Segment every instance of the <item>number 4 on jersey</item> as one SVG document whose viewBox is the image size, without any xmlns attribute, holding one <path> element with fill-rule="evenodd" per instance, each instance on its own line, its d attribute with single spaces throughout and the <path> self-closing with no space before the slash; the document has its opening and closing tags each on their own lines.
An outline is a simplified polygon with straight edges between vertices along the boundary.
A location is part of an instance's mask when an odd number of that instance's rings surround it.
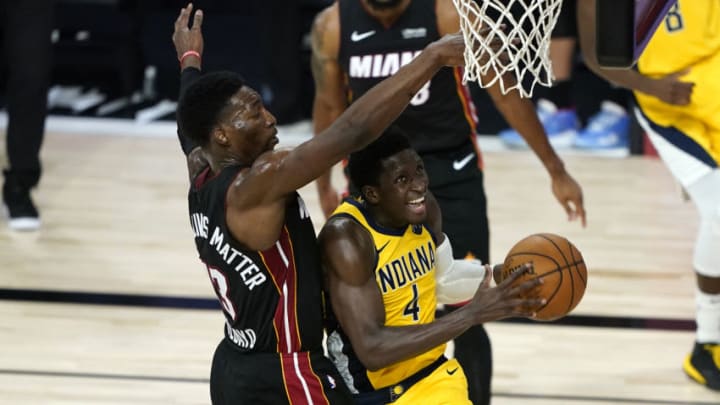
<svg viewBox="0 0 720 405">
<path fill-rule="evenodd" d="M 412 284 L 412 289 L 413 295 L 411 300 L 406 306 L 403 312 L 403 315 L 408 316 L 412 316 L 414 321 L 419 321 L 419 315 L 420 309 L 418 303 L 419 296 L 417 284 Z"/>
</svg>

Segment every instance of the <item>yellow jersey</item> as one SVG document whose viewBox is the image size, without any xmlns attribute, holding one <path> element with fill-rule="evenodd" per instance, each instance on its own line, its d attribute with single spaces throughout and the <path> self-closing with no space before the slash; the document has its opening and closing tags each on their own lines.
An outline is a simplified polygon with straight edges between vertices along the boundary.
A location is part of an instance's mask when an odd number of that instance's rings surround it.
<svg viewBox="0 0 720 405">
<path fill-rule="evenodd" d="M 646 48 L 639 58 L 637 66 L 639 71 L 646 76 L 659 77 L 686 70 L 690 71 L 679 80 L 695 83 L 690 104 L 682 106 L 668 104 L 654 97 L 636 91 L 635 95 L 640 109 L 658 134 L 677 130 L 681 136 L 690 138 L 690 142 L 675 139 L 671 141 L 702 161 L 715 165 L 720 161 L 720 99 L 720 36 L 720 0 L 678 0 L 668 13 L 653 35 Z"/>
<path fill-rule="evenodd" d="M 720 48 L 720 2 L 716 0 L 679 0 L 668 12 L 668 13 L 653 35 L 638 61 L 639 71 L 648 76 L 666 75 L 680 71 L 716 54 Z"/>
<path fill-rule="evenodd" d="M 409 225 L 404 229 L 389 229 L 377 224 L 364 207 L 361 201 L 348 199 L 337 208 L 333 215 L 350 217 L 365 228 L 373 238 L 377 255 L 377 263 L 375 269 L 375 279 L 383 298 L 386 326 L 401 326 L 427 324 L 434 321 L 436 308 L 435 253 L 436 246 L 433 236 L 425 225 Z M 442 344 L 417 356 L 375 371 L 363 370 L 373 389 L 378 389 L 396 384 L 434 362 L 444 353 L 446 344 Z M 355 375 L 355 386 L 362 386 Z"/>
</svg>

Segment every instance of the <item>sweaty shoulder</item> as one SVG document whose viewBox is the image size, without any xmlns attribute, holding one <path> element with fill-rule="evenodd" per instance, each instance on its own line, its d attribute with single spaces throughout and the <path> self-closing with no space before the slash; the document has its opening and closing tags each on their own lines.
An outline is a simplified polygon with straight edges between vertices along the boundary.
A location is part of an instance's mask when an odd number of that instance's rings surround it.
<svg viewBox="0 0 720 405">
<path fill-rule="evenodd" d="M 275 178 L 279 173 L 283 163 L 283 159 L 291 152 L 288 150 L 272 150 L 264 153 L 257 158 L 250 167 L 245 169 L 240 172 L 231 185 L 230 202 L 242 208 L 246 208 L 260 202 L 266 201 L 265 195 L 271 190 L 270 186 L 280 179 Z"/>
<path fill-rule="evenodd" d="M 326 245 L 330 245 L 343 244 L 347 242 L 354 244 L 358 241 L 361 245 L 367 234 L 369 240 L 369 236 L 362 226 L 355 220 L 346 216 L 337 216 L 337 215 L 330 218 L 323 227 L 321 233 L 321 244 Z M 355 250 L 352 246 L 351 250 Z"/>
<path fill-rule="evenodd" d="M 259 156 L 252 165 L 251 172 L 254 172 L 258 174 L 262 174 L 270 170 L 279 168 L 282 164 L 284 158 L 288 156 L 291 151 L 287 149 L 279 149 L 277 150 L 267 151 Z"/>
<path fill-rule="evenodd" d="M 436 14 L 438 29 L 440 36 L 457 32 L 460 28 L 459 23 L 459 16 L 452 0 L 436 0 Z"/>
<path fill-rule="evenodd" d="M 331 273 L 352 284 L 364 284 L 372 271 L 368 272 L 368 269 L 373 270 L 376 257 L 375 247 L 371 236 L 362 226 L 351 218 L 340 216 L 336 216 L 329 219 L 320 233 L 319 238 L 323 259 L 325 266 Z"/>
<path fill-rule="evenodd" d="M 317 54 L 321 54 L 330 56 L 337 55 L 339 47 L 340 27 L 339 6 L 338 2 L 335 2 L 320 12 L 315 18 L 312 29 L 312 44 L 313 52 Z"/>
</svg>

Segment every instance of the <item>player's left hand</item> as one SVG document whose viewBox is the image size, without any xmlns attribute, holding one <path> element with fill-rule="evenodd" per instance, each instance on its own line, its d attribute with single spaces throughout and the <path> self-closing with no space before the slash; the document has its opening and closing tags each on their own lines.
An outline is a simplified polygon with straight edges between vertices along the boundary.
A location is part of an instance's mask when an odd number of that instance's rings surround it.
<svg viewBox="0 0 720 405">
<path fill-rule="evenodd" d="M 586 227 L 586 214 L 583 201 L 583 194 L 580 185 L 566 172 L 556 176 L 552 180 L 552 191 L 556 198 L 564 208 L 568 216 L 569 221 L 580 219 L 582 226 Z"/>
<path fill-rule="evenodd" d="M 186 51 L 195 51 L 202 56 L 204 45 L 203 35 L 201 30 L 203 18 L 203 11 L 198 9 L 195 13 L 193 20 L 192 27 L 189 26 L 189 22 L 193 9 L 193 4 L 189 3 L 186 7 L 182 8 L 179 15 L 174 24 L 174 31 L 172 36 L 172 40 L 176 50 L 178 61 Z M 182 62 L 188 61 L 187 66 L 181 66 L 181 68 L 192 66 L 199 67 L 200 62 L 199 58 L 189 57 Z"/>
</svg>

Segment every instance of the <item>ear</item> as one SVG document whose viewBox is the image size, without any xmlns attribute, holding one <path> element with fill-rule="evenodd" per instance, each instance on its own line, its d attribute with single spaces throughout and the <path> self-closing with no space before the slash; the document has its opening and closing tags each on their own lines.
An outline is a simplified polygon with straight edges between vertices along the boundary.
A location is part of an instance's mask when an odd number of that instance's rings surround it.
<svg viewBox="0 0 720 405">
<path fill-rule="evenodd" d="M 380 201 L 380 197 L 377 187 L 366 185 L 361 188 L 361 192 L 364 198 L 368 203 L 372 204 L 376 204 Z"/>
<path fill-rule="evenodd" d="M 223 146 L 227 146 L 229 144 L 229 140 L 225 132 L 221 127 L 217 126 L 212 129 L 212 133 L 211 136 L 212 140 Z"/>
</svg>

